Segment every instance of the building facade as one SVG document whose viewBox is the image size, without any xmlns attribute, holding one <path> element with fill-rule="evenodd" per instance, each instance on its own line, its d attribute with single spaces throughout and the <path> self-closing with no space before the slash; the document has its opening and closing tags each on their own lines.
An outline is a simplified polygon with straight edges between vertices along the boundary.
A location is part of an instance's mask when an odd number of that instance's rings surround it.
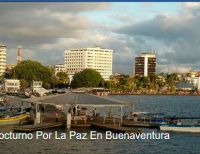
<svg viewBox="0 0 200 154">
<path fill-rule="evenodd" d="M 6 79 L 5 82 L 5 92 L 10 93 L 18 93 L 20 90 L 20 80 L 14 79 Z"/>
<path fill-rule="evenodd" d="M 65 72 L 66 74 L 67 70 L 65 64 L 56 64 L 55 66 L 54 64 L 55 75 L 59 72 Z"/>
<path fill-rule="evenodd" d="M 136 57 L 135 58 L 135 69 L 134 71 L 135 75 L 143 76 L 147 77 L 145 76 L 151 75 L 156 73 L 156 54 L 154 53 L 144 53 L 140 54 L 140 56 Z"/>
<path fill-rule="evenodd" d="M 67 70 L 68 74 L 73 76 L 74 74 L 79 72 L 87 68 L 89 68 L 94 69 L 100 73 L 104 80 L 109 80 L 109 79 L 112 74 L 112 60 L 113 50 L 109 49 L 106 49 L 98 47 L 94 47 L 95 48 L 72 49 L 66 50 L 65 53 L 65 63 Z"/>
<path fill-rule="evenodd" d="M 16 65 L 17 64 L 6 64 L 6 70 L 12 70 Z"/>
<path fill-rule="evenodd" d="M 4 44 L 0 44 L 0 76 L 3 75 L 4 71 L 5 73 L 6 65 L 6 46 Z"/>
</svg>

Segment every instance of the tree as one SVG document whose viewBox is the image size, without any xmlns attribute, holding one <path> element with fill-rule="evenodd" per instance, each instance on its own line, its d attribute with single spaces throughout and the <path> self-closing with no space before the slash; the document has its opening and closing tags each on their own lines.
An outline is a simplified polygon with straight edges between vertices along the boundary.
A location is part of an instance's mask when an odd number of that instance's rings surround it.
<svg viewBox="0 0 200 154">
<path fill-rule="evenodd" d="M 171 91 L 175 90 L 175 86 L 177 82 L 178 84 L 179 78 L 178 80 L 177 74 L 173 73 L 171 74 L 167 74 L 165 80 L 166 84 L 167 84 L 170 91 Z"/>
<path fill-rule="evenodd" d="M 29 84 L 26 80 L 22 79 L 21 81 L 20 79 L 20 84 L 21 90 L 26 90 L 24 89 L 28 88 Z"/>
<path fill-rule="evenodd" d="M 29 60 L 25 60 L 15 66 L 11 71 L 10 78 L 16 79 L 25 80 L 29 85 L 30 86 L 33 80 L 40 81 L 42 81 L 44 86 L 45 87 L 49 87 L 52 83 L 51 77 L 52 75 L 49 68 L 36 61 Z"/>
<path fill-rule="evenodd" d="M 95 70 L 91 69 L 86 69 L 80 72 L 75 74 L 72 81 L 71 85 L 73 88 L 82 87 L 94 87 L 99 86 L 99 85 L 102 81 L 103 80 L 101 75 L 100 74 L 100 73 Z"/>
<path fill-rule="evenodd" d="M 69 80 L 67 73 L 63 72 L 59 72 L 56 74 L 56 78 L 54 80 L 54 85 L 56 85 L 56 87 L 62 88 L 66 87 Z"/>
<path fill-rule="evenodd" d="M 65 84 L 67 83 L 69 79 L 67 73 L 63 72 L 58 72 L 56 75 L 59 81 Z"/>
</svg>

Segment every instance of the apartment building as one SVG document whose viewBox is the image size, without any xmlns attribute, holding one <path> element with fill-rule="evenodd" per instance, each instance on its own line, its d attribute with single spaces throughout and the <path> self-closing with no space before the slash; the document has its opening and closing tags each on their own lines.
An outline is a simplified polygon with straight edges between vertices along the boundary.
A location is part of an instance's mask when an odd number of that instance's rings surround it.
<svg viewBox="0 0 200 154">
<path fill-rule="evenodd" d="M 87 68 L 95 69 L 97 71 L 101 74 L 104 80 L 109 80 L 109 79 L 112 74 L 112 64 L 113 50 L 109 49 L 105 49 L 100 47 L 94 47 L 92 48 L 73 49 L 66 50 L 65 53 L 65 65 L 67 69 L 68 74 L 72 76 L 76 73 L 81 71 Z"/>
</svg>

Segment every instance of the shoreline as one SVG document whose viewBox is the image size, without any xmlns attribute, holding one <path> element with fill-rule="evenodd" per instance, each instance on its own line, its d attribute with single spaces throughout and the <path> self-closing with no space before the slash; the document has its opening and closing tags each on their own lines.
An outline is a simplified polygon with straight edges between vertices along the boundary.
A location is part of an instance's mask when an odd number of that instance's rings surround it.
<svg viewBox="0 0 200 154">
<path fill-rule="evenodd" d="M 132 94 L 128 93 L 114 93 L 110 94 L 107 95 L 140 95 L 153 96 L 200 96 L 200 94 L 147 94 L 143 93 L 139 94 L 135 94 L 131 93 Z"/>
</svg>

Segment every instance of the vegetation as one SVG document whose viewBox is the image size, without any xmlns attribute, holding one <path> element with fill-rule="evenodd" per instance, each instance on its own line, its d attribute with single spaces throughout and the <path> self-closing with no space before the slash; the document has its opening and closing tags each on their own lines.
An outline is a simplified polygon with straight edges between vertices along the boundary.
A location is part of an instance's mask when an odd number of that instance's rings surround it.
<svg viewBox="0 0 200 154">
<path fill-rule="evenodd" d="M 30 86 L 33 80 L 40 81 L 42 81 L 45 88 L 50 88 L 52 83 L 51 76 L 52 78 L 52 75 L 49 68 L 36 61 L 26 60 L 18 64 L 13 68 L 7 77 L 9 78 L 16 79 L 20 79 L 22 81 L 22 85 L 25 87 Z"/>
<path fill-rule="evenodd" d="M 146 77 L 142 76 L 133 76 L 135 77 L 122 76 L 118 78 L 111 77 L 110 81 L 107 81 L 105 85 L 105 87 L 110 89 L 111 90 L 116 90 L 137 91 L 158 91 L 165 87 L 167 87 L 167 90 L 171 91 L 175 90 L 175 86 L 179 81 L 179 80 L 176 73 L 175 75 L 174 73 L 172 74 L 153 75 L 151 75 Z"/>
<path fill-rule="evenodd" d="M 61 88 L 66 87 L 66 85 L 69 81 L 69 79 L 67 73 L 63 72 L 59 72 L 56 74 L 56 78 L 53 80 L 58 82 L 56 83 L 57 87 Z"/>
<path fill-rule="evenodd" d="M 91 69 L 86 69 L 80 72 L 75 74 L 72 81 L 71 85 L 73 88 L 82 87 L 95 87 L 100 85 L 101 83 L 102 85 L 103 80 L 102 75 L 101 77 L 100 73 L 95 70 Z"/>
<path fill-rule="evenodd" d="M 83 87 L 95 87 L 100 86 L 116 91 L 131 91 L 129 92 L 138 91 L 146 91 L 155 92 L 161 90 L 165 88 L 169 91 L 175 91 L 175 86 L 179 81 L 177 74 L 173 73 L 171 74 L 151 75 L 146 77 L 142 76 L 136 76 L 130 77 L 127 75 L 123 75 L 115 77 L 111 77 L 109 81 L 104 81 L 100 73 L 95 70 L 91 69 L 87 69 L 75 74 L 72 81 L 71 86 L 72 88 Z M 22 89 L 25 89 L 31 85 L 33 80 L 38 81 L 42 81 L 45 88 L 55 87 L 59 87 L 61 88 L 66 87 L 69 81 L 68 75 L 64 72 L 60 72 L 55 75 L 54 68 L 49 68 L 36 61 L 26 60 L 20 63 L 10 71 L 5 73 L 4 78 L 18 79 L 21 81 L 21 85 Z"/>
</svg>

